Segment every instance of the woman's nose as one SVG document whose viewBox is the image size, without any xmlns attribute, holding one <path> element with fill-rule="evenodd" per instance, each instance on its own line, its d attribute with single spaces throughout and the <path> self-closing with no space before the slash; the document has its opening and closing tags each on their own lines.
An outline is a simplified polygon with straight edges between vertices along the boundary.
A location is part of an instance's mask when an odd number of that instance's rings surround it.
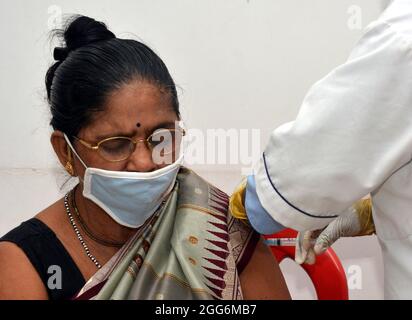
<svg viewBox="0 0 412 320">
<path fill-rule="evenodd" d="M 127 171 L 146 172 L 155 171 L 157 167 L 153 160 L 152 155 L 152 150 L 148 147 L 146 143 L 137 143 L 136 147 L 134 151 L 131 155 L 128 160 L 127 167 L 126 166 Z"/>
</svg>

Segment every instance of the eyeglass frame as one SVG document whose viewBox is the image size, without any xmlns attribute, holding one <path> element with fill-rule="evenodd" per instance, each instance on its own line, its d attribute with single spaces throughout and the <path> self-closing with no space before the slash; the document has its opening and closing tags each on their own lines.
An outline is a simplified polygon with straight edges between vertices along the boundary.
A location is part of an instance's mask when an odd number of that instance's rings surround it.
<svg viewBox="0 0 412 320">
<path fill-rule="evenodd" d="M 186 134 L 186 133 L 185 129 L 181 128 L 176 128 L 178 129 L 172 128 L 171 129 L 165 128 L 160 128 L 156 130 L 146 138 L 138 139 L 134 139 L 130 137 L 120 136 L 116 136 L 103 139 L 98 142 L 94 144 L 86 141 L 76 136 L 71 136 L 74 138 L 78 141 L 84 146 L 92 150 L 97 151 L 100 157 L 106 161 L 111 162 L 119 162 L 127 160 L 134 152 L 136 149 L 137 144 L 140 142 L 145 142 L 145 144 L 151 146 L 149 140 L 153 135 L 156 131 L 161 130 L 174 131 L 174 132 L 178 131 L 182 132 L 182 136 L 183 138 Z M 113 140 L 119 138 L 130 140 L 133 144 L 134 146 L 132 153 L 131 151 L 130 155 L 123 159 L 117 160 L 110 160 L 105 158 L 99 151 L 99 146 L 103 143 L 107 141 Z M 172 153 L 174 151 L 167 153 L 168 154 Z"/>
</svg>

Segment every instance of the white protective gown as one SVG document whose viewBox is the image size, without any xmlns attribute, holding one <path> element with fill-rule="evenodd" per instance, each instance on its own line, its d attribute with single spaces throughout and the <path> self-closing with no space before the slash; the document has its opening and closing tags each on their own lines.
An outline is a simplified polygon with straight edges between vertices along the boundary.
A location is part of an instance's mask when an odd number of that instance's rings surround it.
<svg viewBox="0 0 412 320">
<path fill-rule="evenodd" d="M 305 98 L 296 120 L 274 130 L 262 157 L 254 171 L 257 195 L 261 204 L 271 218 L 284 226 L 299 230 L 317 229 L 322 228 L 355 202 L 370 193 L 373 204 L 373 215 L 378 237 L 383 251 L 385 276 L 385 299 L 412 299 L 412 80 L 412 0 L 395 0 L 379 19 L 370 25 L 345 64 L 341 65 L 312 87 Z"/>
</svg>

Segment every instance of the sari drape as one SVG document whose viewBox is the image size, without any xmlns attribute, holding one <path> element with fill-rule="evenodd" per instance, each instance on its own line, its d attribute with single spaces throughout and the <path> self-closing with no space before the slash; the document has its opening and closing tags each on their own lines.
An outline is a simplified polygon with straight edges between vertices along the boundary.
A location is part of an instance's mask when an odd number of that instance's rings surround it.
<svg viewBox="0 0 412 320">
<path fill-rule="evenodd" d="M 239 275 L 249 260 L 260 236 L 249 225 L 233 217 L 228 206 L 229 199 L 228 195 L 203 179 L 189 168 L 182 167 L 179 172 L 173 189 L 164 203 L 108 262 L 90 278 L 74 299 L 114 299 L 118 300 L 157 299 L 216 299 L 237 300 L 243 298 Z"/>
</svg>

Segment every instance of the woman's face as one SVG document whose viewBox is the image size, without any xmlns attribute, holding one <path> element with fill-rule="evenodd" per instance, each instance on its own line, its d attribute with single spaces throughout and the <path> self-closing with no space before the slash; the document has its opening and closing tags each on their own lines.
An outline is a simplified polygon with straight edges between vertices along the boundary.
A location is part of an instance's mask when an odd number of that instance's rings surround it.
<svg viewBox="0 0 412 320">
<path fill-rule="evenodd" d="M 175 121 L 179 121 L 178 117 L 173 109 L 170 97 L 167 92 L 162 92 L 159 87 L 144 81 L 134 81 L 123 86 L 108 97 L 103 112 L 96 114 L 91 124 L 84 128 L 78 133 L 77 137 L 93 144 L 94 144 L 106 138 L 118 136 L 130 137 L 134 139 L 145 139 L 153 133 L 156 129 L 164 128 L 175 129 Z M 152 152 L 145 143 L 138 143 L 134 152 L 128 159 L 118 162 L 110 162 L 102 158 L 97 151 L 92 150 L 84 146 L 78 141 L 74 140 L 74 147 L 76 151 L 88 167 L 100 168 L 105 170 L 143 172 L 147 172 L 155 170 L 165 166 L 166 164 L 156 164 L 152 158 Z M 74 155 L 75 172 L 83 178 L 85 168 Z"/>
</svg>

